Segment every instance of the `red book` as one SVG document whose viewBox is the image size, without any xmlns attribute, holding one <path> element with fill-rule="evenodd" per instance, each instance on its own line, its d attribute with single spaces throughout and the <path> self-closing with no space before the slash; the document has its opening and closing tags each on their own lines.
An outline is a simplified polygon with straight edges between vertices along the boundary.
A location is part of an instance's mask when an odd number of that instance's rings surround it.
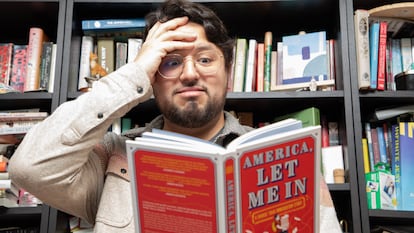
<svg viewBox="0 0 414 233">
<path fill-rule="evenodd" d="M 40 79 L 41 63 L 41 59 L 43 47 L 43 42 L 48 41 L 48 39 L 43 30 L 43 29 L 35 27 L 31 27 L 29 33 L 29 38 L 27 50 L 27 61 L 26 76 L 24 88 L 24 91 L 35 91 L 40 89 Z"/>
<path fill-rule="evenodd" d="M 378 63 L 377 84 L 377 90 L 385 90 L 386 70 L 386 60 L 387 40 L 387 22 L 383 21 L 380 22 L 379 38 L 378 59 Z"/>
<path fill-rule="evenodd" d="M 166 232 L 173 228 L 177 232 L 273 232 L 276 225 L 286 231 L 314 233 L 319 232 L 319 213 L 321 133 L 319 125 L 302 128 L 301 121 L 289 119 L 258 128 L 235 139 L 225 148 L 200 139 L 161 130 L 145 133 L 142 137 L 127 141 L 128 163 L 130 167 L 133 196 L 134 219 L 138 232 Z"/>
<path fill-rule="evenodd" d="M 14 45 L 13 51 L 12 72 L 10 80 L 10 87 L 11 87 L 16 90 L 22 92 L 24 91 L 24 84 L 26 77 L 27 59 L 26 61 L 27 45 Z"/>
<path fill-rule="evenodd" d="M 13 48 L 13 44 L 11 43 L 1 43 L 0 46 L 0 83 L 4 84 L 9 85 L 10 76 L 11 72 L 11 65 Z"/>
</svg>

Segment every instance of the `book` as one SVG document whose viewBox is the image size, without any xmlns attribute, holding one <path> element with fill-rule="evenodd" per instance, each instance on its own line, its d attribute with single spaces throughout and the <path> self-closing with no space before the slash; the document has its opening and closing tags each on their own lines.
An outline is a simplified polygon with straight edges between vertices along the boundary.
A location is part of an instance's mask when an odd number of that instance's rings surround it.
<svg viewBox="0 0 414 233">
<path fill-rule="evenodd" d="M 413 63 L 412 54 L 412 47 L 411 38 L 403 37 L 405 38 L 400 38 L 400 42 L 401 52 L 402 61 L 403 71 L 406 71 L 411 69 L 411 64 Z"/>
<path fill-rule="evenodd" d="M 144 28 L 146 24 L 144 18 L 133 18 L 129 19 L 100 19 L 82 20 L 81 25 L 82 23 L 82 29 L 83 31 L 92 30 L 113 29 L 117 29 L 136 28 Z"/>
<path fill-rule="evenodd" d="M 87 77 L 91 77 L 90 64 L 90 55 L 94 50 L 94 38 L 91 36 L 82 36 L 81 46 L 80 57 L 79 71 L 78 82 L 78 90 L 85 90 L 89 87 L 87 82 L 85 78 Z"/>
<path fill-rule="evenodd" d="M 243 92 L 245 76 L 246 60 L 247 56 L 248 46 L 247 39 L 245 38 L 237 38 L 236 40 L 236 44 L 235 65 L 234 69 L 233 88 L 233 92 Z"/>
<path fill-rule="evenodd" d="M 13 50 L 12 72 L 9 85 L 14 89 L 20 92 L 24 92 L 24 83 L 26 78 L 27 64 L 27 45 L 14 45 Z"/>
<path fill-rule="evenodd" d="M 318 108 L 314 107 L 310 107 L 294 112 L 290 113 L 274 118 L 274 121 L 279 121 L 290 118 L 296 119 L 301 121 L 303 126 L 305 127 L 309 126 L 313 126 L 320 125 L 321 123 L 320 111 Z"/>
<path fill-rule="evenodd" d="M 186 229 L 196 229 L 202 232 L 272 232 L 272 225 L 279 217 L 285 219 L 293 232 L 319 232 L 319 196 L 320 158 L 320 126 L 313 126 L 302 128 L 300 120 L 288 119 L 258 128 L 235 139 L 225 148 L 204 140 L 183 135 L 160 130 L 145 133 L 142 137 L 126 141 L 129 167 L 130 165 L 135 227 L 141 232 L 160 231 L 173 227 L 178 232 L 182 232 Z M 153 221 L 154 215 L 162 215 L 164 220 L 161 225 Z"/>
<path fill-rule="evenodd" d="M 36 27 L 31 27 L 29 30 L 29 38 L 27 48 L 26 61 L 27 59 L 26 77 L 24 83 L 24 92 L 31 91 L 38 91 L 40 88 L 40 74 L 41 66 L 40 68 L 41 63 L 43 46 L 43 42 L 48 41 L 48 38 L 42 28 Z"/>
<path fill-rule="evenodd" d="M 276 51 L 272 51 L 271 54 L 271 72 L 270 87 L 270 91 L 274 91 L 276 90 L 278 79 L 277 81 L 278 63 L 278 52 Z"/>
<path fill-rule="evenodd" d="M 372 23 L 369 27 L 369 32 L 370 60 L 370 89 L 375 90 L 377 89 L 377 84 L 378 64 L 378 58 L 379 38 L 379 22 L 372 22 Z"/>
<path fill-rule="evenodd" d="M 265 51 L 265 55 L 264 74 L 264 91 L 266 92 L 270 91 L 271 70 L 271 55 L 273 43 L 273 35 L 271 31 L 267 31 L 266 33 L 265 31 L 264 41 Z"/>
<path fill-rule="evenodd" d="M 387 23 L 388 22 L 383 21 L 379 22 L 379 32 L 378 53 L 378 63 L 377 84 L 377 90 L 381 90 L 382 91 L 386 89 L 385 85 L 386 83 L 386 56 L 387 36 Z"/>
<path fill-rule="evenodd" d="M 254 91 L 254 85 L 256 77 L 257 57 L 257 40 L 253 39 L 249 39 L 249 42 L 247 55 L 246 70 L 244 86 L 244 92 L 250 92 Z"/>
<path fill-rule="evenodd" d="M 414 162 L 414 157 L 412 153 L 414 149 L 414 122 L 399 122 L 399 131 L 400 135 L 399 139 L 400 173 L 401 205 L 401 210 L 407 210 L 414 211 L 414 196 L 412 195 L 414 192 L 414 187 L 411 180 L 414 176 L 414 169 L 412 165 Z"/>
<path fill-rule="evenodd" d="M 114 71 L 115 65 L 115 60 L 114 62 L 115 56 L 115 43 L 113 38 L 98 38 L 97 43 L 97 47 L 98 63 L 104 68 L 107 73 L 110 73 Z"/>
<path fill-rule="evenodd" d="M 4 112 L 0 112 L 0 122 L 10 122 L 26 120 L 37 120 L 44 119 L 48 116 L 48 112 L 38 112 L 34 111 L 28 112 L 20 112 L 6 111 L 2 111 Z"/>
<path fill-rule="evenodd" d="M 311 80 L 320 81 L 324 81 L 328 80 L 327 56 L 326 39 L 326 31 L 318 31 L 320 32 L 302 33 L 296 35 L 284 36 L 282 37 L 283 49 L 283 74 L 282 85 L 293 84 L 304 84 L 308 87 Z"/>
<path fill-rule="evenodd" d="M 265 56 L 265 50 L 264 43 L 258 43 L 257 50 L 257 65 L 256 82 L 256 92 L 263 92 L 264 90 L 264 74 Z"/>
<path fill-rule="evenodd" d="M 367 138 L 362 138 L 362 150 L 364 165 L 364 172 L 365 174 L 370 172 L 371 171 L 370 166 L 369 154 L 368 149 L 368 143 Z"/>
<path fill-rule="evenodd" d="M 391 68 L 393 76 L 394 76 L 402 72 L 403 72 L 402 63 L 401 48 L 400 39 L 396 39 L 392 38 L 390 39 L 391 41 Z M 393 90 L 395 90 L 395 81 L 394 79 L 392 91 Z"/>
<path fill-rule="evenodd" d="M 394 175 L 395 179 L 395 188 L 397 204 L 396 206 L 397 210 L 401 210 L 402 209 L 401 202 L 401 172 L 400 168 L 401 164 L 400 161 L 400 144 L 399 139 L 400 141 L 399 121 L 391 126 L 392 130 L 392 144 L 391 169 L 391 173 Z"/>
<path fill-rule="evenodd" d="M 13 43 L 0 43 L 0 83 L 4 84 L 9 85 L 9 80 L 10 80 L 12 64 L 13 48 Z"/>
<path fill-rule="evenodd" d="M 116 43 L 115 41 L 115 54 L 116 52 L 115 59 L 115 69 L 117 69 L 126 64 L 127 62 L 127 56 L 128 50 L 127 46 L 128 46 L 127 42 L 121 42 L 117 41 Z"/>
<path fill-rule="evenodd" d="M 128 38 L 128 42 L 127 49 L 128 47 L 127 61 L 128 63 L 133 62 L 142 46 L 143 40 L 142 38 Z"/>
<path fill-rule="evenodd" d="M 42 121 L 43 120 L 21 120 L 23 121 L 4 122 L 0 122 L 0 135 L 7 135 L 12 134 L 10 135 L 17 134 L 24 134 L 28 132 L 33 126 Z"/>
<path fill-rule="evenodd" d="M 344 170 L 344 166 L 343 153 L 342 145 L 335 145 L 333 146 L 324 147 L 321 149 L 322 165 L 323 175 L 327 184 L 337 183 L 334 178 L 334 170 L 336 169 L 340 169 Z"/>
<path fill-rule="evenodd" d="M 52 52 L 51 63 L 49 79 L 48 91 L 49 93 L 53 93 L 54 91 L 54 84 L 56 72 L 56 67 L 57 49 L 57 44 L 55 43 L 53 43 L 52 48 Z"/>
<path fill-rule="evenodd" d="M 49 41 L 45 42 L 43 42 L 40 67 L 40 84 L 39 89 L 48 91 L 49 89 L 50 74 L 51 72 L 52 58 L 53 42 Z"/>
</svg>

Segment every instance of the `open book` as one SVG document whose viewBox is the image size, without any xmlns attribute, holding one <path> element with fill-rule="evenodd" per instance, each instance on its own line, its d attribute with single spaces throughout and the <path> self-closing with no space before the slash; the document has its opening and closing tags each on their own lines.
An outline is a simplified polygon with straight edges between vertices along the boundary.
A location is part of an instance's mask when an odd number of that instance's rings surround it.
<svg viewBox="0 0 414 233">
<path fill-rule="evenodd" d="M 179 134 L 158 130 L 144 134 L 134 140 L 127 140 L 127 150 L 131 176 L 135 224 L 138 232 L 215 232 L 258 233 L 286 231 L 291 232 L 319 232 L 319 184 L 321 140 L 320 126 L 302 127 L 301 120 L 287 119 L 251 131 L 235 139 L 225 148 L 207 141 Z"/>
</svg>

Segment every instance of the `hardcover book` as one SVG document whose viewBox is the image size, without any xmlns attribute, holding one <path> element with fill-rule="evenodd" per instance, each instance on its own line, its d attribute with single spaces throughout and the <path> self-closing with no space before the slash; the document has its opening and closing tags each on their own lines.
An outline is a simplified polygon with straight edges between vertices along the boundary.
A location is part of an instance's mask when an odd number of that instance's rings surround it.
<svg viewBox="0 0 414 233">
<path fill-rule="evenodd" d="M 293 35 L 282 37 L 283 49 L 283 74 L 282 85 L 295 84 L 302 83 L 309 84 L 313 78 L 316 81 L 323 81 L 328 80 L 327 54 L 326 41 L 326 31 L 319 31 L 321 32 L 316 32 Z"/>
<path fill-rule="evenodd" d="M 359 89 L 369 89 L 370 85 L 370 58 L 369 35 L 369 14 L 367 10 L 359 9 L 354 12 L 355 34 L 355 41 L 357 60 L 357 65 L 358 81 Z"/>
<path fill-rule="evenodd" d="M 369 38 L 370 44 L 369 42 L 370 48 L 370 78 L 371 76 L 370 83 L 370 89 L 375 90 L 377 89 L 377 83 L 378 65 L 378 61 L 379 41 L 379 22 L 374 22 L 370 25 L 369 30 Z"/>
<path fill-rule="evenodd" d="M 78 90 L 84 91 L 85 90 L 89 87 L 87 82 L 85 78 L 90 77 L 91 77 L 90 64 L 90 55 L 94 50 L 94 38 L 91 36 L 82 36 L 82 40 L 81 45 L 79 70 L 78 83 Z"/>
<path fill-rule="evenodd" d="M 236 43 L 236 47 L 235 62 L 234 69 L 233 88 L 233 92 L 243 92 L 244 90 L 245 75 L 248 46 L 248 42 L 246 38 L 237 38 Z"/>
<path fill-rule="evenodd" d="M 98 19 L 86 20 L 82 20 L 82 30 L 92 30 L 111 29 L 134 28 L 144 28 L 145 26 L 145 19 L 143 18 L 134 18 L 130 19 Z"/>
<path fill-rule="evenodd" d="M 11 72 L 11 66 L 13 51 L 13 43 L 0 43 L 0 83 L 4 84 L 9 85 L 9 83 Z"/>
<path fill-rule="evenodd" d="M 300 120 L 288 119 L 256 129 L 237 138 L 225 148 L 209 142 L 183 135 L 159 130 L 146 133 L 141 137 L 126 142 L 129 166 L 132 172 L 131 183 L 133 192 L 134 214 L 137 231 L 144 232 L 166 231 L 173 229 L 177 232 L 209 232 L 273 232 L 272 228 L 293 232 L 319 232 L 319 189 L 321 140 L 320 135 L 320 126 L 312 126 L 303 128 Z"/>
<path fill-rule="evenodd" d="M 400 135 L 399 142 L 400 169 L 400 175 L 401 203 L 401 209 L 413 211 L 414 209 L 414 187 L 411 180 L 414 176 L 414 169 L 412 165 L 414 164 L 414 158 L 413 154 L 414 146 L 414 122 L 399 122 L 399 131 Z"/>
<path fill-rule="evenodd" d="M 29 39 L 27 49 L 27 63 L 26 78 L 24 84 L 24 91 L 36 91 L 40 89 L 40 77 L 41 63 L 43 47 L 43 42 L 48 41 L 48 38 L 42 28 L 32 27 L 29 31 Z"/>
<path fill-rule="evenodd" d="M 12 72 L 10 82 L 10 86 L 14 89 L 20 92 L 24 92 L 24 83 L 26 78 L 27 62 L 27 45 L 14 45 L 13 50 Z"/>
</svg>

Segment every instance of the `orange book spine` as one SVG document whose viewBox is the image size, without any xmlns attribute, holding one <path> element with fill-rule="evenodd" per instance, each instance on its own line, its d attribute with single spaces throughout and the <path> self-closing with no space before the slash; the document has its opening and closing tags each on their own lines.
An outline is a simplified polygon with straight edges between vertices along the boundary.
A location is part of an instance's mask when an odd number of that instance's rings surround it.
<svg viewBox="0 0 414 233">
<path fill-rule="evenodd" d="M 47 40 L 43 29 L 36 27 L 31 27 L 29 33 L 29 39 L 27 49 L 27 60 L 26 77 L 24 85 L 24 91 L 32 91 L 39 90 L 40 86 L 40 70 L 43 42 Z"/>
<path fill-rule="evenodd" d="M 257 52 L 257 62 L 256 87 L 256 91 L 259 92 L 263 92 L 264 90 L 264 77 L 265 51 L 264 43 L 258 43 Z"/>
</svg>

